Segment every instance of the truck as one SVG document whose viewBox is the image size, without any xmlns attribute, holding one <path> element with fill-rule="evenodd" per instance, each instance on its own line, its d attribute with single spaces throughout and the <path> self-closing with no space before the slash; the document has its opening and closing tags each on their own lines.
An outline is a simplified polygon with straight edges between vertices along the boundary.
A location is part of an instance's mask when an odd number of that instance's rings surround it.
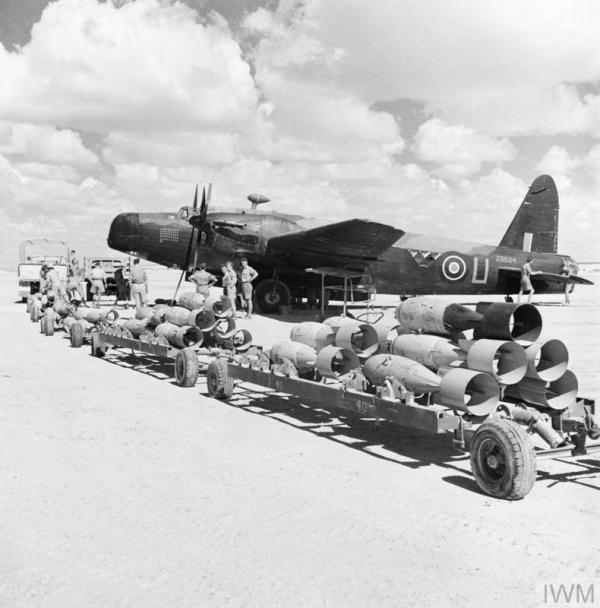
<svg viewBox="0 0 600 608">
<path fill-rule="evenodd" d="M 115 275 L 116 270 L 121 268 L 128 277 L 129 266 L 127 258 L 119 258 L 96 256 L 86 256 L 84 259 L 84 265 L 86 280 L 86 294 L 88 302 L 92 300 L 90 274 L 93 267 L 98 263 L 103 271 L 105 276 L 106 290 L 104 295 L 112 296 L 116 296 L 117 290 Z"/>
<path fill-rule="evenodd" d="M 68 273 L 69 247 L 65 241 L 43 238 L 23 240 L 19 247 L 19 262 L 17 270 L 18 278 L 18 298 L 25 303 L 29 295 L 35 294 L 40 291 L 40 272 L 43 264 L 53 265 L 60 279 L 66 282 Z"/>
</svg>

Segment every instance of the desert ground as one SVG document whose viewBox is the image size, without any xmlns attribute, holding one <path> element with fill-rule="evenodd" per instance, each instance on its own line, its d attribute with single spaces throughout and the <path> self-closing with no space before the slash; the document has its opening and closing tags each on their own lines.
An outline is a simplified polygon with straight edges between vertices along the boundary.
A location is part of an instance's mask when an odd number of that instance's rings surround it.
<svg viewBox="0 0 600 608">
<path fill-rule="evenodd" d="M 480 494 L 470 472 L 468 457 L 454 450 L 448 437 L 433 438 L 402 431 L 388 424 L 376 431 L 370 423 L 355 422 L 306 407 L 301 401 L 241 390 L 231 404 L 208 398 L 202 379 L 195 388 L 182 389 L 173 382 L 171 369 L 121 353 L 94 359 L 87 347 L 72 349 L 64 333 L 44 337 L 16 299 L 16 274 L 0 273 L 0 329 L 3 340 L 0 364 L 0 606 L 13 608 L 130 607 L 283 607 L 287 608 L 356 607 L 534 606 L 565 605 L 548 598 L 548 585 L 594 585 L 594 602 L 600 604 L 600 453 L 569 460 L 539 460 L 537 484 L 525 499 L 511 503 Z M 543 338 L 558 337 L 567 344 L 582 396 L 599 396 L 600 286 L 576 290 L 571 307 L 559 307 L 560 298 L 537 297 L 545 324 Z M 264 346 L 287 335 L 291 322 L 257 316 L 240 322 Z M 151 297 L 170 295 L 178 275 L 164 271 L 151 276 Z"/>
</svg>

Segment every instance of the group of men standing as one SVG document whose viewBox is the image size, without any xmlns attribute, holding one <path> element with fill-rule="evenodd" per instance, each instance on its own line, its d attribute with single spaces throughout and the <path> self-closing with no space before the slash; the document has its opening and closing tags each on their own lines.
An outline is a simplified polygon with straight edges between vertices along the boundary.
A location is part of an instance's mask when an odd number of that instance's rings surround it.
<svg viewBox="0 0 600 608">
<path fill-rule="evenodd" d="M 240 293 L 242 302 L 242 306 L 246 311 L 246 318 L 251 318 L 253 310 L 252 298 L 253 290 L 253 282 L 258 276 L 258 272 L 248 264 L 248 260 L 244 257 L 240 259 L 239 282 L 238 279 L 238 274 L 235 270 L 231 261 L 228 261 L 221 266 L 222 276 L 222 283 L 224 294 L 231 302 L 234 314 L 236 313 L 238 292 L 238 281 L 241 288 Z M 217 277 L 206 270 L 206 264 L 202 262 L 188 280 L 196 285 L 196 292 L 207 298 L 210 294 L 210 288 L 218 281 Z"/>
</svg>

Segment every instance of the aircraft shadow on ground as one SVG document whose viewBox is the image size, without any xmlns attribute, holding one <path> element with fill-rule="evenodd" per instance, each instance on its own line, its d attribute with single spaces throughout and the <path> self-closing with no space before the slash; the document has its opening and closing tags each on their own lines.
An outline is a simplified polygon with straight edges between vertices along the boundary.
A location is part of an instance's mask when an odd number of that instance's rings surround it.
<svg viewBox="0 0 600 608">
<path fill-rule="evenodd" d="M 265 417 L 358 451 L 369 456 L 417 470 L 424 467 L 435 465 L 453 472 L 453 474 L 442 477 L 445 482 L 478 494 L 483 494 L 473 478 L 470 469 L 469 456 L 454 447 L 448 435 L 430 435 L 423 432 L 408 430 L 384 421 L 378 424 L 372 419 L 360 418 L 323 407 L 311 407 L 304 404 L 300 397 L 277 394 L 269 391 L 252 389 L 243 385 L 237 387 L 232 399 L 220 402 L 253 414 Z M 538 461 L 536 487 L 549 489 L 560 483 L 573 483 L 600 491 L 600 486 L 588 482 L 600 477 L 600 459 L 588 458 L 576 460 L 555 459 Z M 109 351 L 102 361 L 138 372 L 154 378 L 176 384 L 173 375 L 173 362 L 159 359 L 146 355 L 141 357 L 128 351 Z M 582 469 L 552 474 L 544 464 L 553 460 L 578 466 Z M 205 382 L 202 373 L 198 387 L 205 394 Z"/>
</svg>

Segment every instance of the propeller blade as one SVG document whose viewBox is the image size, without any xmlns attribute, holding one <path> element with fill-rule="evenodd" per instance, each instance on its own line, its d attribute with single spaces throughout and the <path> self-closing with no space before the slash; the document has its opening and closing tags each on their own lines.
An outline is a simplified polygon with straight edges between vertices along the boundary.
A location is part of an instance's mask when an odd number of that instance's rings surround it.
<svg viewBox="0 0 600 608">
<path fill-rule="evenodd" d="M 196 185 L 195 193 L 193 203 L 192 208 L 194 215 L 197 211 L 198 193 L 198 185 Z"/>
</svg>

